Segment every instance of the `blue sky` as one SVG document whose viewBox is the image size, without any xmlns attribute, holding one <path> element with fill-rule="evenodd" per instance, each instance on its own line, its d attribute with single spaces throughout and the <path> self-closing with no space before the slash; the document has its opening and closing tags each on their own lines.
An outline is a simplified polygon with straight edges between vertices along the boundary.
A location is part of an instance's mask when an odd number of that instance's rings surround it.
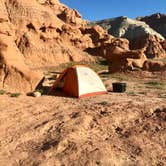
<svg viewBox="0 0 166 166">
<path fill-rule="evenodd" d="M 122 16 L 127 16 L 131 18 L 134 18 L 138 16 L 142 16 L 149 15 L 155 13 L 162 13 L 166 14 L 166 0 L 60 0 L 61 2 L 65 4 L 71 8 L 75 8 L 76 9 L 80 12 L 84 19 L 92 21 L 93 20 L 100 20 L 102 19 L 115 17 Z"/>
</svg>

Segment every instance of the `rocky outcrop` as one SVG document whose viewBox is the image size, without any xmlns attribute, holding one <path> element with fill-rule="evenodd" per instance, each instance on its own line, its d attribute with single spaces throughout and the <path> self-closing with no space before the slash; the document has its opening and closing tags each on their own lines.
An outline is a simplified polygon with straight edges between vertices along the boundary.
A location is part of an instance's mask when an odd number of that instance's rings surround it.
<svg viewBox="0 0 166 166">
<path fill-rule="evenodd" d="M 104 42 L 99 46 L 94 48 L 88 49 L 86 50 L 91 54 L 100 56 L 106 59 L 108 63 L 109 67 L 109 72 L 112 73 L 124 71 L 129 70 L 133 70 L 136 68 L 143 68 L 143 65 L 144 63 L 147 59 L 144 53 L 143 54 L 144 50 L 143 49 L 137 50 L 130 50 L 129 47 L 129 43 L 127 39 L 118 39 L 113 38 L 111 42 Z"/>
<path fill-rule="evenodd" d="M 144 52 L 148 59 L 149 57 L 149 59 L 156 58 L 162 58 L 166 57 L 166 53 L 165 40 L 163 40 L 157 37 L 157 36 L 150 35 L 146 35 L 141 38 L 133 39 L 130 43 L 130 49 L 142 49 L 146 50 Z"/>
<path fill-rule="evenodd" d="M 139 37 L 144 36 L 148 34 L 157 36 L 159 38 L 164 40 L 164 37 L 155 31 L 151 28 L 145 23 L 141 21 L 131 19 L 127 17 L 123 16 L 124 17 L 120 17 L 109 19 L 104 20 L 100 21 L 92 22 L 92 25 L 95 24 L 102 26 L 104 29 L 108 31 L 108 33 L 116 37 L 126 38 L 130 41 L 131 41 L 136 38 L 141 38 Z"/>
<path fill-rule="evenodd" d="M 26 92 L 34 89 L 37 85 L 41 79 L 43 77 L 41 73 L 36 71 L 33 71 L 26 65 L 24 56 L 21 53 L 15 43 L 15 28 L 11 22 L 10 22 L 6 8 L 4 3 L 0 3 L 0 54 L 0 89 L 6 89 L 12 92 L 18 91 L 21 92 Z"/>
<path fill-rule="evenodd" d="M 13 0 L 13 3 L 10 2 L 6 3 L 7 8 L 11 23 L 16 27 L 16 42 L 17 46 L 21 52 L 24 56 L 27 64 L 34 67 L 47 66 L 58 65 L 58 64 L 67 62 L 72 61 L 78 61 L 92 59 L 83 52 L 80 52 L 76 47 L 72 47 L 75 43 L 73 45 L 73 38 L 81 38 L 83 35 L 76 30 L 76 27 L 78 30 L 78 26 L 83 26 L 83 21 L 76 11 L 68 8 L 57 1 L 39 1 L 33 0 L 31 1 Z M 66 16 L 64 20 L 63 17 L 58 17 L 65 12 Z"/>
<path fill-rule="evenodd" d="M 145 23 L 141 21 L 135 20 L 130 19 L 126 17 L 117 17 L 119 18 L 110 19 L 94 22 L 91 24 L 97 24 L 101 26 L 107 30 L 109 34 L 110 34 L 116 37 L 120 37 L 128 39 L 130 42 L 130 49 L 142 49 L 146 50 L 144 52 L 147 57 L 148 58 L 152 58 L 157 57 L 155 58 L 162 57 L 166 57 L 166 53 L 164 48 L 163 48 L 161 43 L 164 41 L 164 37 L 151 28 Z"/>
<path fill-rule="evenodd" d="M 111 51 L 112 51 L 110 55 L 109 51 L 110 52 L 109 48 L 108 51 L 106 46 L 106 51 L 105 57 L 107 60 L 109 64 L 109 72 L 112 73 L 119 71 L 134 70 L 136 68 L 142 68 L 144 63 L 147 59 L 144 53 L 143 54 L 143 50 L 126 50 L 121 48 L 117 46 L 113 46 Z"/>
<path fill-rule="evenodd" d="M 158 61 L 154 61 L 148 60 L 145 54 L 144 55 L 145 50 L 144 49 L 130 50 L 129 47 L 127 39 L 115 39 L 111 41 L 113 42 L 105 43 L 101 44 L 100 46 L 89 49 L 87 49 L 88 52 L 93 55 L 97 55 L 102 57 L 106 59 L 108 63 L 110 73 L 121 72 L 136 70 L 140 70 L 140 69 L 152 72 L 157 71 L 166 71 L 166 65 L 164 62 Z M 122 44 L 118 45 L 120 44 L 118 43 L 124 43 Z"/>
<path fill-rule="evenodd" d="M 26 92 L 31 90 L 35 88 L 35 87 L 42 78 L 42 74 L 35 71 L 34 72 L 34 68 L 49 66 L 55 66 L 61 63 L 72 61 L 89 61 L 94 59 L 85 52 L 84 52 L 79 48 L 89 47 L 91 43 L 90 37 L 85 37 L 78 28 L 84 27 L 85 22 L 78 13 L 77 11 L 68 8 L 57 0 L 33 0 L 29 1 L 21 0 L 2 0 L 0 3 L 0 38 L 1 42 L 0 51 L 0 88 L 4 88 L 11 91 L 22 91 Z"/>
<path fill-rule="evenodd" d="M 164 50 L 166 50 L 166 40 L 162 41 L 161 40 L 161 44 Z"/>
<path fill-rule="evenodd" d="M 86 22 L 87 21 L 82 20 L 82 18 L 80 14 L 74 9 L 73 10 L 68 8 L 66 8 L 62 11 L 63 12 L 57 15 L 61 20 L 62 20 L 67 23 L 71 25 L 77 25 L 78 27 L 85 26 Z"/>
<path fill-rule="evenodd" d="M 147 62 L 146 60 L 143 66 L 143 70 L 150 71 L 151 72 L 162 71 L 166 71 L 166 64 L 162 62 L 157 62 L 148 60 Z"/>
<path fill-rule="evenodd" d="M 12 36 L 8 36 L 5 34 L 0 34 L 0 80 L 0 89 L 6 89 L 12 92 L 16 92 L 17 91 L 21 92 L 25 92 L 33 90 L 37 86 L 39 82 L 42 78 L 43 77 L 41 73 L 36 71 L 32 71 L 24 62 L 24 58 L 22 54 L 19 51 L 14 42 L 14 38 L 13 40 Z"/>
<path fill-rule="evenodd" d="M 138 20 L 145 22 L 147 24 L 153 29 L 159 33 L 164 37 L 166 38 L 166 30 L 165 32 L 166 26 L 166 16 L 165 14 L 157 13 L 149 16 L 141 17 L 137 17 L 137 21 Z"/>
<path fill-rule="evenodd" d="M 91 27 L 81 28 L 81 30 L 82 34 L 86 35 L 87 37 L 88 35 L 91 40 L 92 44 L 91 43 L 91 48 L 93 47 L 97 47 L 101 45 L 103 43 L 107 43 L 105 42 L 109 43 L 112 42 L 112 39 L 116 39 L 114 37 L 110 35 L 101 27 L 97 25 Z"/>
<path fill-rule="evenodd" d="M 157 70 L 156 67 L 157 62 L 151 65 L 151 61 L 148 61 L 147 57 L 150 58 L 154 57 L 158 58 L 159 57 L 161 58 L 166 57 L 165 50 L 164 45 L 165 47 L 165 41 L 159 38 L 156 37 L 158 36 L 148 35 L 144 36 L 144 38 L 139 40 L 134 40 L 130 43 L 127 39 L 123 38 L 116 38 L 107 34 L 100 26 L 96 25 L 89 28 L 84 29 L 83 28 L 82 33 L 87 34 L 85 35 L 89 34 L 92 40 L 93 45 L 89 48 L 86 49 L 87 52 L 95 56 L 100 56 L 106 59 L 108 63 L 109 67 L 109 72 L 111 73 L 124 71 L 129 70 L 133 70 L 142 69 L 150 71 L 154 71 L 165 70 L 164 65 L 159 65 Z"/>
</svg>

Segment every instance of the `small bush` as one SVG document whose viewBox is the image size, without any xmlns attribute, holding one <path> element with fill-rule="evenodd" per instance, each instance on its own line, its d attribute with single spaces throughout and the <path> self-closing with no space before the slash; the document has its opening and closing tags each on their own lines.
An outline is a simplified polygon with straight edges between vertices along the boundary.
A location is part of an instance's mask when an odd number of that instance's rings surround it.
<svg viewBox="0 0 166 166">
<path fill-rule="evenodd" d="M 6 91 L 4 90 L 0 90 L 0 95 L 2 95 L 6 93 Z"/>
<path fill-rule="evenodd" d="M 10 97 L 17 97 L 21 95 L 20 93 L 12 93 L 11 92 Z"/>
</svg>

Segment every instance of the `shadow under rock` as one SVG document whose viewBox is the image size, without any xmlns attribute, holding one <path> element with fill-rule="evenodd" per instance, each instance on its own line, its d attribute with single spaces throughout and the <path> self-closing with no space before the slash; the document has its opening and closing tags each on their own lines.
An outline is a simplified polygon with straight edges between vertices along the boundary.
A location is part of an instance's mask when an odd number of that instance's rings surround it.
<svg viewBox="0 0 166 166">
<path fill-rule="evenodd" d="M 51 96 L 57 96 L 61 97 L 74 98 L 74 97 L 69 96 L 66 94 L 60 89 L 58 89 L 54 90 L 54 89 L 50 91 L 51 86 L 43 86 L 43 82 L 45 81 L 45 77 L 43 77 L 36 87 L 35 90 L 36 91 L 40 92 L 42 95 Z M 34 92 L 31 92 L 26 94 L 29 96 L 32 96 L 32 93 Z"/>
</svg>

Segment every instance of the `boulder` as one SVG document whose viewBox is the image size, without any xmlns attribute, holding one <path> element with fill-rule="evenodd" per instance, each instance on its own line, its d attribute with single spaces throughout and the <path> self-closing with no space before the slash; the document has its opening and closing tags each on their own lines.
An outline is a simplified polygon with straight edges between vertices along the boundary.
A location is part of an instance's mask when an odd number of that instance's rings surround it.
<svg viewBox="0 0 166 166">
<path fill-rule="evenodd" d="M 106 46 L 104 50 L 104 56 L 107 60 L 109 65 L 109 72 L 112 73 L 122 71 L 130 70 L 134 70 L 136 68 L 142 68 L 144 63 L 147 59 L 144 53 L 143 54 L 143 50 L 126 50 L 121 48 L 117 46 L 108 47 Z M 110 49 L 111 47 L 111 51 Z"/>
<path fill-rule="evenodd" d="M 162 71 L 166 71 L 166 63 L 161 62 L 157 62 L 148 60 L 146 61 L 145 62 L 143 66 L 143 70 L 144 70 L 152 72 Z"/>
<path fill-rule="evenodd" d="M 42 95 L 40 92 L 36 91 L 32 93 L 32 96 L 35 97 L 41 97 Z"/>
<path fill-rule="evenodd" d="M 42 78 L 43 76 L 40 72 L 34 71 L 33 71 L 24 63 L 24 59 L 22 54 L 19 51 L 16 46 L 12 37 L 11 36 L 7 36 L 3 34 L 0 34 L 0 87 L 1 89 L 5 89 L 11 92 L 26 92 L 34 90 Z"/>
</svg>

